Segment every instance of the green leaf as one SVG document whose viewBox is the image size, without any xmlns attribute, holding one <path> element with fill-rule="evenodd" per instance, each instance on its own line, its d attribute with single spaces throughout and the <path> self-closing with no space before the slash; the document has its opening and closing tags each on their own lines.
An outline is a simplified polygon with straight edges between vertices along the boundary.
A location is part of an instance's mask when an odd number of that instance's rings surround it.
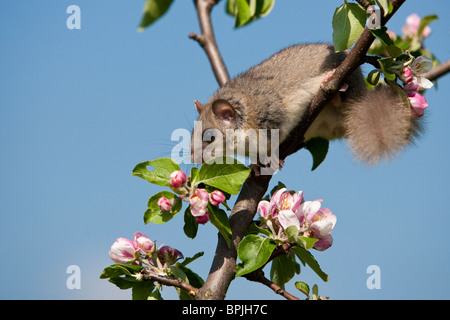
<svg viewBox="0 0 450 320">
<path fill-rule="evenodd" d="M 245 0 L 235 0 L 236 4 L 236 11 L 237 11 L 235 15 L 236 19 L 235 22 L 235 26 L 236 28 L 244 25 L 250 22 L 250 21 L 252 17 L 252 12 L 251 12 L 249 3 Z"/>
<path fill-rule="evenodd" d="M 226 4 L 226 13 L 233 16 L 233 18 L 236 14 L 236 0 L 228 0 Z"/>
<path fill-rule="evenodd" d="M 155 284 L 151 281 L 139 281 L 134 284 L 132 288 L 132 299 L 135 300 L 146 300 L 151 296 L 153 291 L 155 287 Z"/>
<path fill-rule="evenodd" d="M 314 284 L 313 288 L 312 289 L 312 295 L 313 295 L 312 299 L 314 300 L 318 300 L 319 295 L 318 294 L 318 288 L 317 284 Z"/>
<path fill-rule="evenodd" d="M 170 268 L 170 272 L 171 276 L 178 280 L 179 279 L 183 280 L 185 282 L 189 283 L 189 280 L 186 274 L 183 269 L 178 267 L 179 266 L 171 266 Z M 180 300 L 193 300 L 195 299 L 184 290 L 180 288 L 176 288 L 177 291 L 179 296 Z"/>
<path fill-rule="evenodd" d="M 115 285 L 120 289 L 122 290 L 126 290 L 131 288 L 135 285 L 138 280 L 135 278 L 130 276 L 126 276 L 124 277 L 116 277 L 109 279 L 109 282 Z"/>
<path fill-rule="evenodd" d="M 203 256 L 204 254 L 204 252 L 198 252 L 192 257 L 188 257 L 183 260 L 184 261 L 180 263 L 178 262 L 175 264 L 179 267 L 183 267 L 194 261 L 199 258 Z"/>
<path fill-rule="evenodd" d="M 192 214 L 190 210 L 190 207 L 188 206 L 185 211 L 184 218 L 184 223 L 183 230 L 186 236 L 192 239 L 196 237 L 198 229 L 198 224 L 195 218 Z"/>
<path fill-rule="evenodd" d="M 285 231 L 286 235 L 288 236 L 288 240 L 308 250 L 312 248 L 314 244 L 314 243 L 318 241 L 318 239 L 298 235 L 299 232 L 296 226 L 289 226 Z"/>
<path fill-rule="evenodd" d="M 196 288 L 200 288 L 203 286 L 204 282 L 204 280 L 197 274 L 190 269 L 186 267 L 179 266 L 180 269 L 186 274 L 188 281 L 188 283 L 195 287 Z"/>
<path fill-rule="evenodd" d="M 418 35 L 422 35 L 423 30 L 427 25 L 433 21 L 439 20 L 437 15 L 428 15 L 423 17 L 422 17 L 420 21 L 418 31 Z"/>
<path fill-rule="evenodd" d="M 390 81 L 394 81 L 396 78 L 396 74 L 391 71 L 391 67 L 393 62 L 393 58 L 392 57 L 388 57 L 386 58 L 378 59 L 379 65 L 380 63 L 381 70 L 383 73 L 386 79 Z"/>
<path fill-rule="evenodd" d="M 387 51 L 391 57 L 395 58 L 401 56 L 403 53 L 402 49 L 401 49 L 395 45 L 393 40 L 391 39 L 387 33 L 387 29 L 384 25 L 380 27 L 375 29 L 370 29 L 371 33 L 377 38 L 378 38 Z"/>
<path fill-rule="evenodd" d="M 326 282 L 329 278 L 327 274 L 323 272 L 318 263 L 315 259 L 313 255 L 307 250 L 303 248 L 298 246 L 294 246 L 292 249 L 300 260 L 306 263 L 322 280 Z"/>
<path fill-rule="evenodd" d="M 264 17 L 268 15 L 272 10 L 275 4 L 275 0 L 257 0 L 256 3 L 255 12 L 254 16 L 259 18 L 260 17 Z"/>
<path fill-rule="evenodd" d="M 249 168 L 242 164 L 237 162 L 232 164 L 227 163 L 225 158 L 225 161 L 221 163 L 212 162 L 203 164 L 195 178 L 191 183 L 191 185 L 196 186 L 202 183 L 216 188 L 230 194 L 237 194 L 250 173 L 250 168 Z"/>
<path fill-rule="evenodd" d="M 257 235 L 252 234 L 245 236 L 239 244 L 238 249 L 238 257 L 242 262 L 237 267 L 236 272 L 236 276 L 239 277 L 256 270 L 261 267 L 267 262 L 276 246 L 276 243 L 272 239 L 264 237 Z"/>
<path fill-rule="evenodd" d="M 277 185 L 275 187 L 274 186 L 270 192 L 271 197 L 277 190 L 284 188 L 286 188 L 285 184 L 279 181 L 278 181 Z"/>
<path fill-rule="evenodd" d="M 315 137 L 305 142 L 305 147 L 311 154 L 313 158 L 313 162 L 312 171 L 316 169 L 325 159 L 328 152 L 329 146 L 329 141 L 326 139 L 319 137 Z"/>
<path fill-rule="evenodd" d="M 350 48 L 359 37 L 365 28 L 366 16 L 366 11 L 360 5 L 352 3 L 346 3 L 335 10 L 332 22 L 333 32 L 333 43 L 337 52 Z"/>
<path fill-rule="evenodd" d="M 134 265 L 130 265 L 114 264 L 105 268 L 100 276 L 100 279 L 104 279 L 111 278 L 119 277 L 125 275 L 131 276 L 140 272 L 143 268 L 142 266 Z"/>
<path fill-rule="evenodd" d="M 376 0 L 376 1 L 380 8 L 382 8 L 384 17 L 391 13 L 393 9 L 393 5 L 388 1 L 390 0 Z"/>
<path fill-rule="evenodd" d="M 191 168 L 190 177 L 191 184 L 192 186 L 192 181 L 194 181 L 198 180 L 198 175 L 199 169 L 195 167 L 193 167 Z"/>
<path fill-rule="evenodd" d="M 229 246 L 230 246 L 231 238 L 231 229 L 229 220 L 227 215 L 225 211 L 217 207 L 212 205 L 209 202 L 208 207 L 208 212 L 210 213 L 209 218 L 210 216 L 210 222 L 217 228 L 224 238 Z"/>
<path fill-rule="evenodd" d="M 375 86 L 378 84 L 381 73 L 381 71 L 377 69 L 375 69 L 370 72 L 367 77 L 367 82 L 372 85 Z"/>
<path fill-rule="evenodd" d="M 147 27 L 153 23 L 163 15 L 169 8 L 173 1 L 174 0 L 147 0 L 144 6 L 143 13 L 140 24 L 137 31 L 143 31 Z"/>
<path fill-rule="evenodd" d="M 133 293 L 136 287 L 138 291 L 142 288 L 153 290 L 154 285 L 152 281 L 146 281 L 145 286 L 142 286 L 142 282 L 132 275 L 138 274 L 143 268 L 142 266 L 134 265 L 129 265 L 115 264 L 105 268 L 100 276 L 101 279 L 107 279 L 119 288 L 123 290 L 133 288 Z"/>
<path fill-rule="evenodd" d="M 181 279 L 184 281 L 188 282 L 188 280 L 186 274 L 178 267 L 174 265 L 173 265 L 169 267 L 170 273 L 170 275 L 174 277 L 176 279 Z"/>
<path fill-rule="evenodd" d="M 170 158 L 160 158 L 150 161 L 142 162 L 135 166 L 133 170 L 133 176 L 137 176 L 150 182 L 161 186 L 170 186 L 170 174 L 175 171 L 180 170 L 179 165 L 175 161 Z M 148 166 L 154 167 L 153 171 L 148 170 Z"/>
<path fill-rule="evenodd" d="M 284 285 L 288 282 L 293 278 L 295 274 L 300 274 L 300 266 L 295 260 L 295 255 L 286 254 L 285 255 L 281 255 L 274 259 L 271 266 L 270 275 L 271 281 L 278 285 L 284 289 Z"/>
<path fill-rule="evenodd" d="M 148 208 L 144 214 L 144 223 L 146 224 L 150 222 L 157 224 L 165 223 L 172 219 L 182 208 L 182 201 L 179 199 L 175 200 L 175 202 L 172 206 L 171 211 L 166 211 L 162 212 L 157 203 L 160 198 L 164 197 L 170 201 L 178 196 L 168 191 L 163 191 L 156 194 L 149 199 L 148 204 Z"/>
<path fill-rule="evenodd" d="M 245 25 L 259 18 L 267 16 L 272 10 L 275 4 L 275 0 L 228 0 L 226 4 L 226 13 L 235 17 L 235 28 L 240 27 Z"/>
<path fill-rule="evenodd" d="M 310 290 L 309 285 L 304 282 L 300 281 L 296 282 L 295 283 L 295 287 L 300 291 L 305 294 L 308 298 L 310 297 L 309 294 Z"/>
<path fill-rule="evenodd" d="M 247 228 L 246 233 L 247 234 L 256 234 L 260 233 L 267 236 L 271 236 L 273 235 L 271 231 L 268 229 L 259 227 L 258 222 L 254 222 Z"/>
</svg>

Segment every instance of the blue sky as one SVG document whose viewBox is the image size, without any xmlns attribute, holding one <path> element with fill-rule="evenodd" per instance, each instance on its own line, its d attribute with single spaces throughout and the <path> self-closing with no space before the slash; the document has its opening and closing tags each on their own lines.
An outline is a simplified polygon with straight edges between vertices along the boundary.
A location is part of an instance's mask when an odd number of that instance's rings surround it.
<svg viewBox="0 0 450 320">
<path fill-rule="evenodd" d="M 98 279 L 102 269 L 112 263 L 108 255 L 109 248 L 117 237 L 131 238 L 135 231 L 141 231 L 161 245 L 166 244 L 177 248 L 189 257 L 203 250 L 206 255 L 192 264 L 192 268 L 206 279 L 216 242 L 216 230 L 210 225 L 202 226 L 195 240 L 184 237 L 182 215 L 163 225 L 144 225 L 142 217 L 149 197 L 161 189 L 131 175 L 132 168 L 140 162 L 170 155 L 174 143 L 170 139 L 173 129 L 182 128 L 191 129 L 196 116 L 192 102 L 195 98 L 204 101 L 218 88 L 203 51 L 186 35 L 199 29 L 192 1 L 176 0 L 166 16 L 144 32 L 138 34 L 137 29 L 144 1 L 70 0 L 19 1 L 5 0 L 0 2 L 0 182 L 1 299 L 130 299 L 131 291 L 121 291 L 107 281 Z M 330 279 L 326 284 L 306 267 L 295 279 L 318 285 L 321 294 L 336 299 L 449 299 L 450 213 L 448 207 L 449 155 L 448 129 L 450 76 L 445 76 L 426 95 L 429 104 L 426 135 L 393 161 L 369 168 L 354 161 L 344 141 L 332 142 L 327 160 L 315 171 L 311 173 L 312 157 L 304 150 L 288 158 L 284 169 L 273 178 L 272 184 L 282 180 L 290 189 L 303 190 L 307 200 L 319 199 L 338 216 L 333 247 L 324 252 L 313 252 Z M 234 20 L 224 14 L 224 3 L 219 4 L 213 11 L 213 21 L 219 46 L 231 75 L 236 75 L 288 45 L 301 42 L 331 42 L 331 20 L 334 10 L 342 1 L 286 1 L 278 1 L 268 17 L 239 30 L 233 29 Z M 441 15 L 439 21 L 430 24 L 434 33 L 426 41 L 427 46 L 441 61 L 450 58 L 450 24 L 446 15 L 450 8 L 450 2 L 443 0 L 424 1 L 408 0 L 387 26 L 398 33 L 410 13 Z M 232 283 L 227 297 L 231 299 L 279 299 L 272 292 L 261 285 L 238 279 Z M 81 8 L 81 30 L 68 30 L 66 8 L 74 3 Z M 371 265 L 379 265 L 381 273 L 381 290 L 368 290 L 366 268 Z M 81 289 L 68 290 L 66 268 L 75 264 L 81 269 Z M 162 293 L 167 299 L 176 298 L 175 290 L 168 288 Z M 291 284 L 286 289 L 297 295 Z"/>
</svg>

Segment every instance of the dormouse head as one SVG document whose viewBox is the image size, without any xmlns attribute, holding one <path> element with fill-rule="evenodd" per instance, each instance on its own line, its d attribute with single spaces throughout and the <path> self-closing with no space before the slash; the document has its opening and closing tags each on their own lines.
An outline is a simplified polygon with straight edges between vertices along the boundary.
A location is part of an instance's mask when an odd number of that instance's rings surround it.
<svg viewBox="0 0 450 320">
<path fill-rule="evenodd" d="M 227 155 L 226 149 L 227 143 L 226 144 L 227 135 L 237 130 L 238 124 L 241 120 L 241 116 L 234 106 L 229 101 L 222 99 L 214 99 L 205 104 L 200 103 L 197 99 L 194 104 L 199 113 L 199 117 L 194 126 L 191 139 L 191 157 L 194 163 L 201 163 L 206 161 L 211 158 L 224 156 Z"/>
</svg>

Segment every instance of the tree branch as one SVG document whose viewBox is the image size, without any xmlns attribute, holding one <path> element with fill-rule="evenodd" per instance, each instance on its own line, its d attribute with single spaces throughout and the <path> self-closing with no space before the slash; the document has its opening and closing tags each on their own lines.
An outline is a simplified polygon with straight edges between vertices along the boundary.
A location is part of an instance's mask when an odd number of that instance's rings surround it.
<svg viewBox="0 0 450 320">
<path fill-rule="evenodd" d="M 201 30 L 201 35 L 192 32 L 189 37 L 197 41 L 204 50 L 208 58 L 214 74 L 219 85 L 222 86 L 229 80 L 229 75 L 226 67 L 216 43 L 211 21 L 211 9 L 221 0 L 194 0 L 194 4 L 196 8 Z"/>
<path fill-rule="evenodd" d="M 282 288 L 268 279 L 264 276 L 264 272 L 259 269 L 255 272 L 253 272 L 244 276 L 247 280 L 251 281 L 258 282 L 268 287 L 276 293 L 282 296 L 288 300 L 300 300 L 300 299 L 287 292 Z"/>
<path fill-rule="evenodd" d="M 155 281 L 167 286 L 170 286 L 182 289 L 186 291 L 189 295 L 194 296 L 195 296 L 198 290 L 198 289 L 194 287 L 180 278 L 176 279 L 170 278 L 163 276 L 157 274 L 148 268 L 144 268 L 141 272 L 142 276 L 142 280 L 153 281 Z"/>
<path fill-rule="evenodd" d="M 435 80 L 444 75 L 450 72 L 450 60 L 445 61 L 447 62 L 442 63 L 423 75 L 423 76 L 431 81 Z"/>
</svg>

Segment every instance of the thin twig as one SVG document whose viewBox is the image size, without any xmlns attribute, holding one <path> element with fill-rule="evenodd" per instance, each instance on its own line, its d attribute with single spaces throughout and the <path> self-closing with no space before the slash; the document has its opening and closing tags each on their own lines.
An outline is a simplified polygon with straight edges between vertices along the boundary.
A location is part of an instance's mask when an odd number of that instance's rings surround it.
<svg viewBox="0 0 450 320">
<path fill-rule="evenodd" d="M 268 279 L 264 276 L 264 272 L 262 270 L 258 270 L 255 272 L 253 272 L 244 276 L 247 280 L 257 282 L 262 284 L 268 287 L 276 293 L 282 296 L 288 300 L 300 300 L 299 298 L 289 293 L 279 286 Z"/>
<path fill-rule="evenodd" d="M 430 71 L 424 74 L 423 75 L 423 76 L 431 81 L 435 80 L 440 77 L 450 72 L 450 59 L 442 63 L 434 68 Z"/>
<path fill-rule="evenodd" d="M 178 288 L 185 290 L 188 294 L 194 297 L 198 291 L 198 288 L 193 287 L 193 286 L 181 279 L 180 278 L 176 279 L 171 278 L 164 276 L 158 275 L 148 268 L 145 268 L 141 271 L 142 275 L 142 280 L 153 281 L 159 282 L 161 284 Z"/>
<path fill-rule="evenodd" d="M 197 41 L 204 50 L 210 62 L 214 74 L 219 85 L 223 86 L 230 78 L 226 67 L 217 45 L 215 39 L 211 19 L 211 9 L 221 0 L 194 0 L 194 5 L 195 5 L 201 30 L 201 34 L 192 33 L 188 36 L 192 39 Z"/>
<path fill-rule="evenodd" d="M 359 4 L 367 10 L 371 5 L 369 1 L 367 0 L 356 0 Z"/>
<path fill-rule="evenodd" d="M 366 56 L 364 60 L 364 62 L 370 64 L 375 67 L 375 68 L 380 69 L 380 65 L 378 59 L 380 59 L 380 57 L 376 56 Z"/>
</svg>

